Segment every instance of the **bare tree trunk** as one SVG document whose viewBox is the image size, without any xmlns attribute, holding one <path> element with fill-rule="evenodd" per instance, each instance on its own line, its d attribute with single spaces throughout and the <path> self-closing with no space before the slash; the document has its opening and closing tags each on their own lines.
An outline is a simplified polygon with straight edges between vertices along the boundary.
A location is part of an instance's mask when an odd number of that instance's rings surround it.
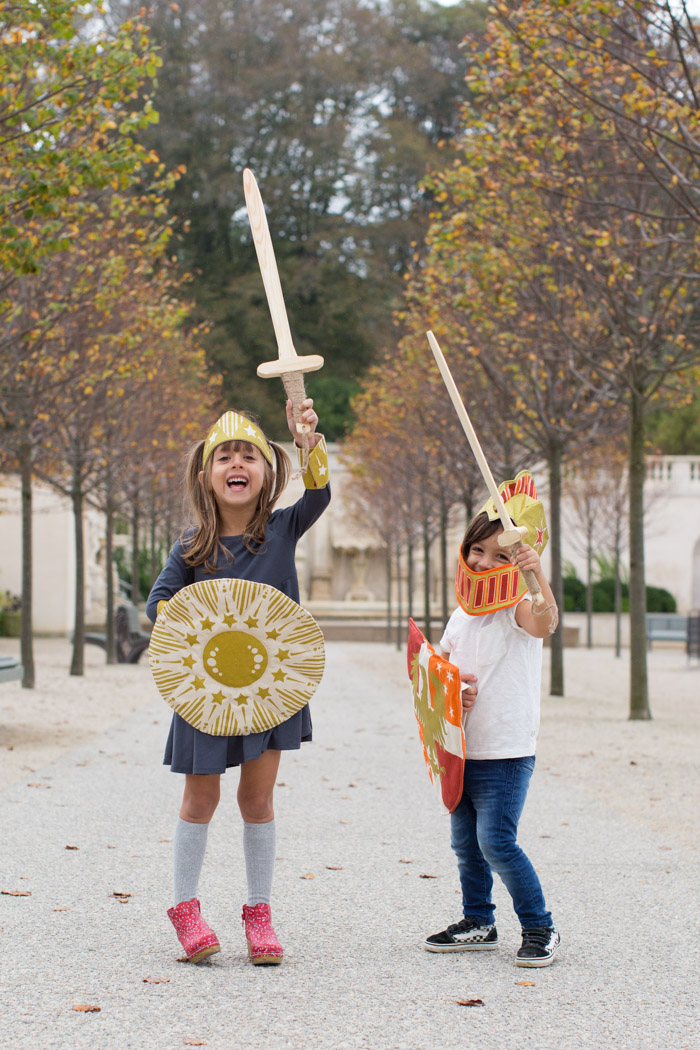
<svg viewBox="0 0 700 1050">
<path fill-rule="evenodd" d="M 431 640 L 431 622 L 430 599 L 430 547 L 429 524 L 427 516 L 423 519 L 423 544 L 424 566 L 424 634 L 429 643 Z"/>
<path fill-rule="evenodd" d="M 644 434 L 644 402 L 640 395 L 633 391 L 631 396 L 630 413 L 629 512 L 629 547 L 630 561 L 629 594 L 630 648 L 630 705 L 629 718 L 633 720 L 647 720 L 651 718 L 648 694 L 646 635 L 646 604 L 644 550 L 644 491 L 645 469 Z"/>
<path fill-rule="evenodd" d="M 448 595 L 447 562 L 447 538 L 448 508 L 442 499 L 440 514 L 440 551 L 441 573 L 441 597 L 443 629 L 449 618 Z"/>
<path fill-rule="evenodd" d="M 587 631 L 587 649 L 593 648 L 592 637 L 593 592 L 592 567 L 592 538 L 589 530 L 587 538 L 586 557 L 586 569 L 587 573 L 586 586 L 586 609 Z"/>
<path fill-rule="evenodd" d="M 386 640 L 387 644 L 391 644 L 392 634 L 392 586 L 393 582 L 392 575 L 392 565 L 391 546 L 388 541 L 386 548 L 386 562 L 387 584 L 387 600 L 386 604 L 387 612 L 386 635 Z"/>
<path fill-rule="evenodd" d="M 549 469 L 550 526 L 551 588 L 560 613 L 558 626 L 551 639 L 550 694 L 557 696 L 564 696 L 563 639 L 563 584 L 561 560 L 561 449 L 556 445 L 550 449 Z"/>
<path fill-rule="evenodd" d="M 153 586 L 158 575 L 156 534 L 156 516 L 155 499 L 153 499 L 151 504 L 150 525 L 150 585 Z"/>
<path fill-rule="evenodd" d="M 72 660 L 70 670 L 70 676 L 82 676 L 84 672 L 85 620 L 85 568 L 83 514 L 83 496 L 79 464 L 74 464 L 72 500 L 74 520 L 76 568 L 75 583 L 75 610 Z"/>
<path fill-rule="evenodd" d="M 396 552 L 396 568 L 397 590 L 397 617 L 396 646 L 399 651 L 402 647 L 404 638 L 403 626 L 402 603 L 401 568 L 401 549 L 399 544 L 397 543 L 395 548 Z"/>
<path fill-rule="evenodd" d="M 619 519 L 615 531 L 615 550 L 614 555 L 615 577 L 614 598 L 615 620 L 615 656 L 620 659 L 621 653 L 621 624 L 622 602 L 622 592 L 620 568 L 620 545 L 621 541 Z"/>
<path fill-rule="evenodd" d="M 136 496 L 132 503 L 131 526 L 131 585 L 130 594 L 132 604 L 138 605 L 140 601 L 139 545 L 140 511 L 138 499 Z"/>
<path fill-rule="evenodd" d="M 414 563 L 413 544 L 412 537 L 409 537 L 407 549 L 407 584 L 408 594 L 407 598 L 408 612 L 408 617 L 412 619 L 414 614 L 413 605 L 414 579 Z"/>
<path fill-rule="evenodd" d="M 35 668 L 33 648 L 33 563 L 32 540 L 33 533 L 32 478 L 32 449 L 30 436 L 27 432 L 20 446 L 21 499 L 22 535 L 22 575 L 20 652 L 23 669 L 22 687 L 30 689 L 35 687 Z"/>
<path fill-rule="evenodd" d="M 105 549 L 106 597 L 106 636 L 107 640 L 106 657 L 107 664 L 115 664 L 117 660 L 114 609 L 115 605 L 113 559 L 114 507 L 111 468 L 108 461 L 106 469 L 106 478 L 107 490 L 106 494 Z"/>
</svg>

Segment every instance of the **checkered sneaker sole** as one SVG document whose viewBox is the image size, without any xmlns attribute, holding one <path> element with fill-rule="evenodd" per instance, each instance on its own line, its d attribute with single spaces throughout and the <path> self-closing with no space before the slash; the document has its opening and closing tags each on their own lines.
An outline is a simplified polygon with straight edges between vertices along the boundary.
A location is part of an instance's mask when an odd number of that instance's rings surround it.
<svg viewBox="0 0 700 1050">
<path fill-rule="evenodd" d="M 442 953 L 475 950 L 493 950 L 497 948 L 498 940 L 497 931 L 495 925 L 480 925 L 475 919 L 466 918 L 457 923 L 452 924 L 442 931 L 427 938 L 423 943 L 423 947 L 429 951 Z"/>
</svg>

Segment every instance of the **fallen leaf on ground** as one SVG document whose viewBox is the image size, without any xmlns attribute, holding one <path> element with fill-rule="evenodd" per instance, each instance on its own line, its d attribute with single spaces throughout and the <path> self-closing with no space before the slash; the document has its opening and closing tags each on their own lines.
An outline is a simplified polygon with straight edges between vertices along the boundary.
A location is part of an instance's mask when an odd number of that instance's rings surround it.
<svg viewBox="0 0 700 1050">
<path fill-rule="evenodd" d="M 154 984 L 163 983 L 170 983 L 170 978 L 148 976 L 142 979 L 144 983 L 156 983 Z"/>
<path fill-rule="evenodd" d="M 0 893 L 3 895 L 8 895 L 18 897 L 27 897 L 32 895 L 30 891 L 15 891 L 1 890 Z"/>
<path fill-rule="evenodd" d="M 413 861 L 409 859 L 399 859 L 399 863 L 405 864 L 409 864 L 413 863 Z"/>
<path fill-rule="evenodd" d="M 341 819 L 339 822 L 342 824 L 346 824 L 346 825 L 351 823 L 350 821 Z"/>
<path fill-rule="evenodd" d="M 438 876 L 430 874 L 422 874 L 418 876 L 423 879 L 436 879 L 439 877 Z"/>
<path fill-rule="evenodd" d="M 314 873 L 310 872 L 306 874 L 299 877 L 305 879 L 314 879 L 315 877 Z"/>
<path fill-rule="evenodd" d="M 484 1002 L 480 999 L 468 999 L 466 1000 L 455 1000 L 456 1004 L 461 1006 L 476 1007 L 480 1007 L 484 1006 Z"/>
<path fill-rule="evenodd" d="M 336 865 L 326 865 L 327 870 L 343 870 L 342 866 Z"/>
<path fill-rule="evenodd" d="M 73 1010 L 79 1012 L 101 1012 L 101 1007 L 96 1005 L 84 1004 L 79 1004 L 72 1007 Z"/>
<path fill-rule="evenodd" d="M 199 1040 L 191 1038 L 184 1038 L 182 1042 L 186 1045 L 196 1046 L 207 1045 L 207 1042 L 203 1040 Z"/>
<path fill-rule="evenodd" d="M 114 891 L 112 896 L 118 898 L 130 898 L 133 894 L 129 892 Z"/>
<path fill-rule="evenodd" d="M 663 845 L 662 845 L 658 847 L 660 850 L 670 850 L 673 848 L 671 847 Z"/>
<path fill-rule="evenodd" d="M 79 850 L 79 847 L 72 845 L 66 845 L 65 848 L 67 850 Z"/>
<path fill-rule="evenodd" d="M 68 907 L 57 907 L 52 909 L 55 912 L 66 912 L 72 910 Z"/>
<path fill-rule="evenodd" d="M 353 788 L 357 787 L 357 783 L 355 782 L 349 782 L 347 786 Z"/>
<path fill-rule="evenodd" d="M 44 784 L 37 782 L 30 782 L 26 785 L 29 787 L 36 788 L 50 788 L 51 785 Z"/>
<path fill-rule="evenodd" d="M 521 980 L 514 982 L 517 984 L 515 985 L 530 987 L 536 986 L 534 981 Z"/>
</svg>

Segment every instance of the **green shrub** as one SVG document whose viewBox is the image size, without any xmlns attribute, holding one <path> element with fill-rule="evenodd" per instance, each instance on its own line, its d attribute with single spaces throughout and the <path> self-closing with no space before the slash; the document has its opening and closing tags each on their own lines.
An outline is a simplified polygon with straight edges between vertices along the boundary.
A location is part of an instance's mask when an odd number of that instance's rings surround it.
<svg viewBox="0 0 700 1050">
<path fill-rule="evenodd" d="M 567 576 L 564 580 L 564 612 L 586 612 L 586 585 L 575 576 Z M 615 606 L 614 602 L 615 582 L 613 578 L 608 577 L 593 582 L 593 612 L 614 613 Z M 675 612 L 677 607 L 673 595 L 663 588 L 647 586 L 646 591 L 647 612 Z M 629 612 L 629 590 L 627 582 L 623 582 L 621 587 L 623 612 Z"/>
</svg>

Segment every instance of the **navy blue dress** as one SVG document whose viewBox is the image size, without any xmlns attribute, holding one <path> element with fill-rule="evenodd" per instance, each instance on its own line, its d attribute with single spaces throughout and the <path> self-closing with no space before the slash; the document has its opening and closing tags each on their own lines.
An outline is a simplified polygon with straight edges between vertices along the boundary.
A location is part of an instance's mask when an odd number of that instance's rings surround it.
<svg viewBox="0 0 700 1050">
<path fill-rule="evenodd" d="M 261 553 L 255 554 L 247 549 L 241 536 L 221 537 L 222 544 L 234 557 L 226 560 L 221 552 L 217 552 L 217 568 L 214 574 L 204 571 L 203 566 L 191 567 L 184 562 L 181 540 L 176 541 L 166 564 L 151 590 L 147 604 L 147 615 L 155 622 L 159 600 L 169 599 L 183 587 L 194 582 L 220 577 L 240 578 L 271 585 L 299 603 L 299 588 L 295 560 L 295 544 L 325 510 L 330 500 L 330 487 L 306 489 L 302 497 L 290 507 L 274 511 L 266 525 L 266 539 Z M 164 757 L 164 764 L 169 764 L 173 773 L 220 774 L 228 768 L 258 758 L 266 750 L 298 750 L 302 743 L 312 740 L 312 726 L 309 705 L 307 704 L 285 721 L 266 732 L 235 737 L 215 736 L 200 732 L 174 712 Z"/>
</svg>

